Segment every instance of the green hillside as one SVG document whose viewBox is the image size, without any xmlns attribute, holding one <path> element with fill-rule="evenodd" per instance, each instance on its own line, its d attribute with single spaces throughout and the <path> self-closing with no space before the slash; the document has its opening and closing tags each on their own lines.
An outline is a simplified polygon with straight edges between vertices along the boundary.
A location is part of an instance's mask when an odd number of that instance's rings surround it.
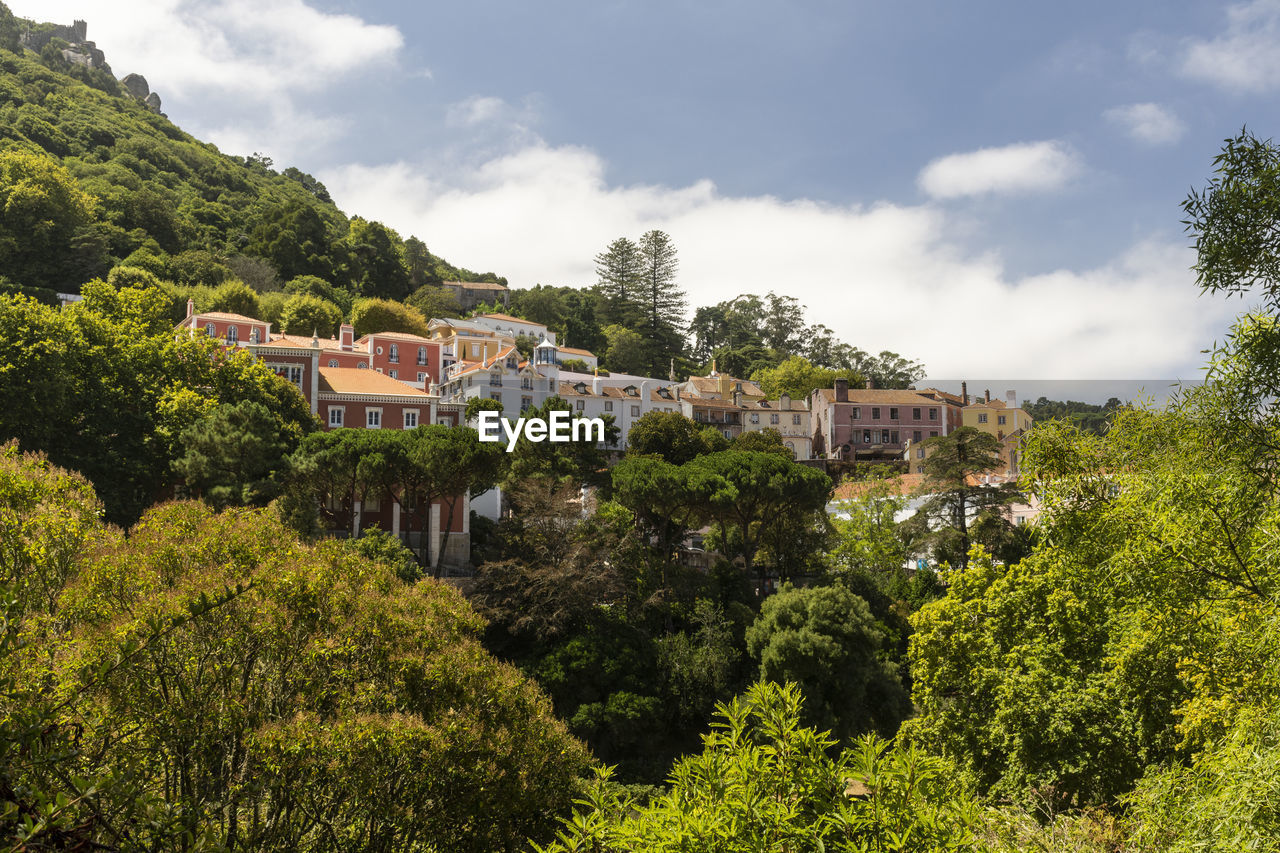
<svg viewBox="0 0 1280 853">
<path fill-rule="evenodd" d="M 3 291 L 22 289 L 48 300 L 54 291 L 77 292 L 81 284 L 124 262 L 181 285 L 214 285 L 236 277 L 265 292 L 301 275 L 314 275 L 353 295 L 402 299 L 422 284 L 448 279 L 499 279 L 455 267 L 429 253 L 422 240 L 402 237 L 379 223 L 346 216 L 332 201 L 322 183 L 295 167 L 277 171 L 269 158 L 230 156 L 188 134 L 122 87 L 105 63 L 78 64 L 75 47 L 54 33 L 68 29 L 18 19 L 0 3 L 0 274 Z M 20 37 L 42 46 L 39 53 L 21 46 Z"/>
</svg>

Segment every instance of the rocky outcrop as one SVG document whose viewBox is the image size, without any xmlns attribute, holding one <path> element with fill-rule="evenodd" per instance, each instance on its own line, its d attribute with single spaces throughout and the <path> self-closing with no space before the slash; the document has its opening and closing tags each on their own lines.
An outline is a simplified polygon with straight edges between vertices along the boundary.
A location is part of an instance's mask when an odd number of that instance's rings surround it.
<svg viewBox="0 0 1280 853">
<path fill-rule="evenodd" d="M 145 105 L 157 114 L 161 114 L 161 100 L 157 93 L 151 91 L 144 100 Z"/>
<path fill-rule="evenodd" d="M 146 80 L 141 74 L 131 73 L 121 79 L 121 82 L 131 95 L 140 100 L 145 100 L 150 93 L 149 86 Z"/>
</svg>

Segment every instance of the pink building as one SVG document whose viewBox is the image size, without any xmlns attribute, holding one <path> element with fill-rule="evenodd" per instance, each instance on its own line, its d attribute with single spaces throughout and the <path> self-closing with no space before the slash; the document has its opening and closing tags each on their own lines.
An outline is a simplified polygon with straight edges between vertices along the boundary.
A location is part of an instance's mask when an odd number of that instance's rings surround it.
<svg viewBox="0 0 1280 853">
<path fill-rule="evenodd" d="M 892 461 L 901 459 L 906 444 L 916 444 L 932 437 L 949 434 L 962 424 L 960 397 L 935 390 L 850 389 L 846 380 L 837 380 L 833 389 L 815 389 L 810 399 L 814 427 L 813 450 L 814 457 L 850 461 Z"/>
</svg>

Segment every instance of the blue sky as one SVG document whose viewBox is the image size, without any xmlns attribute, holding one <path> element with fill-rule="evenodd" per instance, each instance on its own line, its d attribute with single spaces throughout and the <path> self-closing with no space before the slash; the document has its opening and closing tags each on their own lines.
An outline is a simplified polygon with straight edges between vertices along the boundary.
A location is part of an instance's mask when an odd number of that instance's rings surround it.
<svg viewBox="0 0 1280 853">
<path fill-rule="evenodd" d="M 769 289 L 797 296 L 820 321 L 865 350 L 891 349 L 924 360 L 932 374 L 1077 378 L 1193 378 L 1208 347 L 1247 304 L 1197 295 L 1178 206 L 1190 186 L 1203 184 L 1222 139 L 1247 124 L 1262 136 L 1277 132 L 1274 97 L 1280 88 L 1280 0 L 1238 3 L 738 2 L 485 2 L 422 4 L 320 0 L 23 0 L 9 4 L 20 15 L 63 21 L 82 16 L 117 74 L 142 72 L 178 125 L 232 153 L 262 152 L 323 179 L 343 208 L 416 235 L 455 264 L 507 274 L 512 284 L 592 284 L 592 257 L 615 237 L 661 227 L 680 249 L 683 283 L 695 305 Z"/>
</svg>

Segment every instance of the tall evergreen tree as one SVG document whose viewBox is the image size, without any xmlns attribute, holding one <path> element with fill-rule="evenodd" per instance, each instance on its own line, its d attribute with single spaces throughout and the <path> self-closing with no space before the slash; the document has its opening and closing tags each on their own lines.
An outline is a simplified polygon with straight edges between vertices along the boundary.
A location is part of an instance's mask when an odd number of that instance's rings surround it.
<svg viewBox="0 0 1280 853">
<path fill-rule="evenodd" d="M 662 368 L 672 356 L 683 351 L 684 337 L 682 331 L 685 325 L 686 295 L 677 285 L 676 277 L 679 265 L 676 248 L 667 233 L 657 230 L 651 230 L 642 236 L 638 246 L 643 266 L 642 292 L 641 297 L 643 308 L 642 329 L 651 345 L 649 375 L 660 375 Z"/>
<path fill-rule="evenodd" d="M 611 325 L 633 326 L 641 317 L 640 291 L 643 285 L 644 261 L 639 246 L 628 238 L 620 237 L 612 242 L 605 251 L 595 257 L 598 280 L 597 288 L 602 298 L 600 309 L 600 326 Z"/>
</svg>

